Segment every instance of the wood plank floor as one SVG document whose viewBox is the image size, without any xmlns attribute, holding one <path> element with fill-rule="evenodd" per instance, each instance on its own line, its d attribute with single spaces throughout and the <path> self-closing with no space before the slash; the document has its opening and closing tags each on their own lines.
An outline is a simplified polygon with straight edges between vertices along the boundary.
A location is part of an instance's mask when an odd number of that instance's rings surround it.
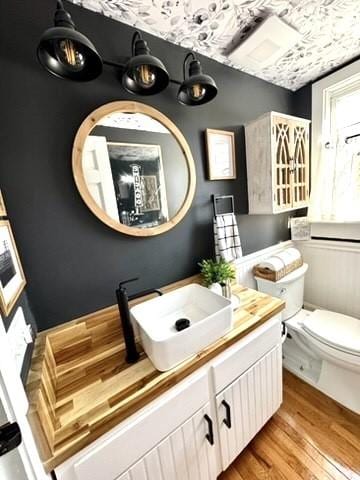
<svg viewBox="0 0 360 480">
<path fill-rule="evenodd" d="M 341 480 L 352 479 L 360 480 L 360 417 L 346 409 L 288 372 L 284 370 L 284 400 L 280 409 L 229 468 L 217 480 L 265 480 L 269 479 L 284 480 L 316 479 L 321 480 L 337 479 Z"/>
</svg>

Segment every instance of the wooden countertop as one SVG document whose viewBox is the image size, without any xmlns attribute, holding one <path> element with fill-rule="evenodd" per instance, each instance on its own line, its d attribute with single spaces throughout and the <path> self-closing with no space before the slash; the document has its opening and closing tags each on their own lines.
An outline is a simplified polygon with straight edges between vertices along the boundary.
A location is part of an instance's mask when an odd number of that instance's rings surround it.
<svg viewBox="0 0 360 480">
<path fill-rule="evenodd" d="M 231 332 L 196 355 L 167 372 L 158 372 L 143 351 L 137 364 L 130 365 L 125 362 L 125 349 L 117 306 L 113 306 L 83 317 L 39 334 L 36 343 L 27 386 L 30 408 L 28 415 L 45 469 L 50 471 L 148 403 L 166 391 L 284 308 L 284 302 L 254 290 L 235 285 L 232 291 L 241 298 L 241 305 L 234 313 L 234 326 Z M 199 282 L 199 277 L 195 276 L 161 289 L 166 292 L 190 283 Z M 143 298 L 132 302 L 132 306 L 145 300 Z"/>
</svg>

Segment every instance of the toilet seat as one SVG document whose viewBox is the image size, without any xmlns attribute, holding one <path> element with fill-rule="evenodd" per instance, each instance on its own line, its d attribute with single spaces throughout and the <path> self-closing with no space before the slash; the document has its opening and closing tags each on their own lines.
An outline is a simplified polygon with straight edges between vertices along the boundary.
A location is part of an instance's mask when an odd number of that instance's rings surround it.
<svg viewBox="0 0 360 480">
<path fill-rule="evenodd" d="M 360 357 L 360 320 L 338 313 L 325 310 L 316 310 L 303 319 L 302 326 L 305 331 L 319 341 L 335 349 L 355 356 Z"/>
</svg>

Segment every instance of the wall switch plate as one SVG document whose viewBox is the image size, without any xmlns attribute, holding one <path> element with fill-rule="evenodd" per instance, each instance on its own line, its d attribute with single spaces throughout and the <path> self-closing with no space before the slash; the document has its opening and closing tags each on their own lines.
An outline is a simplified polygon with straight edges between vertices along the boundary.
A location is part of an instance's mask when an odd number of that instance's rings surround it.
<svg viewBox="0 0 360 480">
<path fill-rule="evenodd" d="M 24 314 L 22 307 L 18 307 L 9 328 L 7 332 L 7 336 L 12 354 L 13 354 L 16 365 L 16 369 L 20 374 L 22 367 L 23 363 L 25 354 L 27 349 L 27 346 L 33 342 L 33 333 L 31 325 L 27 324 L 25 319 Z"/>
</svg>

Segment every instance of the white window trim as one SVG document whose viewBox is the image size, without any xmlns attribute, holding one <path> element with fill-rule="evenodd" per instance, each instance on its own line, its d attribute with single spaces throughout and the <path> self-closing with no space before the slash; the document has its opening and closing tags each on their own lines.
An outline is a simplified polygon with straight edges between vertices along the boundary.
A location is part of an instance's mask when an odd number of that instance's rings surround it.
<svg viewBox="0 0 360 480">
<path fill-rule="evenodd" d="M 314 184 L 313 177 L 316 173 L 323 143 L 330 131 L 330 115 L 326 113 L 329 102 L 329 96 L 335 92 L 345 91 L 350 88 L 355 81 L 360 81 L 360 60 L 358 60 L 332 74 L 316 82 L 312 86 L 312 139 L 311 146 L 312 150 L 311 157 L 311 166 L 312 184 Z M 360 240 L 360 222 L 356 223 L 337 223 L 314 223 L 311 227 L 311 232 L 312 236 Z"/>
</svg>

